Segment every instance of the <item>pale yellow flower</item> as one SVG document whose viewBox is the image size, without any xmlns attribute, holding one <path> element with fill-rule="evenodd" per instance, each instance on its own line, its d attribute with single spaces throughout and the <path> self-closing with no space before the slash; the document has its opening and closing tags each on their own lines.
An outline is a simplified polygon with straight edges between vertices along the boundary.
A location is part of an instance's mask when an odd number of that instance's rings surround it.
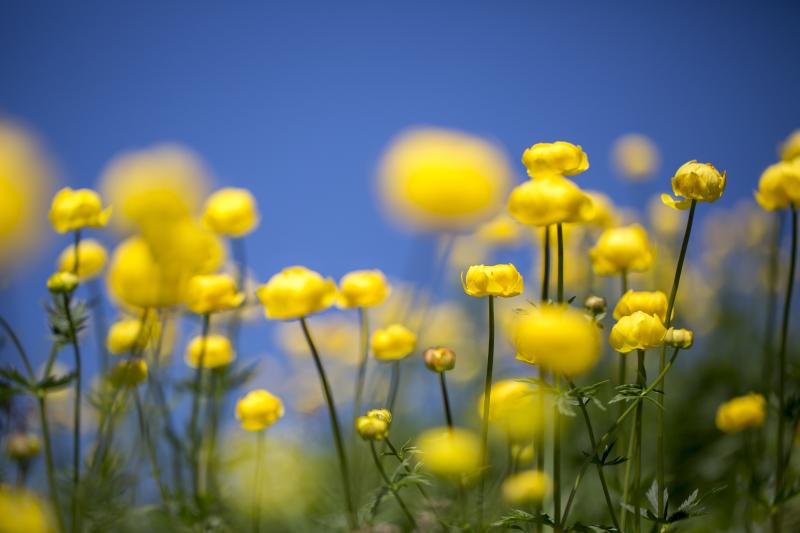
<svg viewBox="0 0 800 533">
<path fill-rule="evenodd" d="M 616 140 L 612 150 L 612 158 L 617 171 L 624 177 L 634 181 L 642 181 L 652 176 L 658 168 L 660 157 L 655 143 L 646 136 L 639 134 L 626 134 Z"/>
</svg>

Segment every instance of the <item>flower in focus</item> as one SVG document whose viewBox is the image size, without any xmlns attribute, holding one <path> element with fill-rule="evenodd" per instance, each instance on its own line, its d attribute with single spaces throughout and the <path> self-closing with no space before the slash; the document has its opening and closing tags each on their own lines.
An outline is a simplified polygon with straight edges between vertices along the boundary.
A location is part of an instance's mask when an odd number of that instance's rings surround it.
<svg viewBox="0 0 800 533">
<path fill-rule="evenodd" d="M 681 166 L 672 178 L 672 191 L 678 197 L 682 197 L 682 200 L 673 198 L 667 194 L 662 194 L 661 198 L 663 203 L 675 209 L 683 210 L 689 208 L 692 200 L 708 202 L 714 202 L 722 196 L 726 183 L 726 172 L 720 173 L 711 163 L 699 163 L 694 159 Z"/>
<path fill-rule="evenodd" d="M 528 181 L 514 188 L 508 200 L 508 208 L 511 215 L 518 221 L 524 224 L 539 226 L 543 226 L 562 223 L 587 221 L 591 219 L 593 211 L 591 198 L 585 193 L 573 182 L 565 178 L 556 176 Z"/>
<path fill-rule="evenodd" d="M 514 265 L 510 264 L 486 265 L 474 265 L 469 267 L 465 278 L 462 272 L 462 286 L 465 293 L 470 296 L 478 298 L 488 296 L 513 297 L 518 295 L 524 290 L 524 280 Z"/>
<path fill-rule="evenodd" d="M 241 237 L 251 232 L 258 226 L 260 218 L 255 198 L 248 190 L 239 188 L 224 188 L 213 193 L 206 202 L 202 219 L 205 225 L 216 233 L 235 238 Z"/>
<path fill-rule="evenodd" d="M 237 292 L 236 281 L 229 274 L 208 274 L 193 276 L 189 281 L 187 292 L 187 306 L 192 313 L 201 314 L 214 313 L 236 308 L 241 305 L 244 300 L 244 294 Z"/>
<path fill-rule="evenodd" d="M 650 138 L 640 134 L 626 134 L 616 140 L 612 150 L 612 157 L 614 165 L 619 173 L 624 177 L 634 181 L 643 181 L 654 174 L 659 164 L 659 154 L 656 146 Z"/>
<path fill-rule="evenodd" d="M 397 138 L 384 154 L 379 170 L 380 192 L 384 204 L 396 218 L 416 228 L 435 230 L 454 230 L 470 228 L 497 213 L 507 193 L 512 173 L 505 156 L 499 148 L 480 138 L 456 131 L 429 128 L 409 131 Z"/>
<path fill-rule="evenodd" d="M 632 314 L 624 316 L 613 326 L 609 336 L 609 342 L 613 349 L 620 353 L 628 353 L 635 350 L 645 350 L 660 346 L 666 333 L 666 329 L 658 316 L 648 314 L 641 311 L 636 311 Z"/>
<path fill-rule="evenodd" d="M 588 157 L 581 147 L 568 142 L 558 141 L 552 143 L 537 143 L 523 151 L 522 162 L 526 166 L 528 175 L 532 178 L 559 176 L 573 176 L 586 171 L 589 167 Z"/>
<path fill-rule="evenodd" d="M 610 276 L 628 272 L 641 272 L 650 268 L 653 261 L 653 251 L 649 243 L 647 234 L 644 228 L 638 224 L 633 224 L 628 226 L 607 229 L 601 235 L 595 247 L 589 252 L 594 272 L 601 276 Z"/>
<path fill-rule="evenodd" d="M 77 276 L 70 272 L 56 272 L 49 277 L 47 281 L 47 287 L 50 292 L 56 294 L 68 294 L 74 291 L 78 285 L 79 280 Z"/>
<path fill-rule="evenodd" d="M 284 407 L 281 400 L 267 391 L 262 389 L 258 389 L 249 392 L 236 403 L 236 417 L 241 423 L 242 428 L 247 431 L 254 432 L 260 431 L 272 425 L 280 418 L 284 415 Z"/>
<path fill-rule="evenodd" d="M 551 481 L 548 475 L 544 472 L 536 470 L 528 470 L 508 477 L 503 483 L 502 488 L 503 497 L 509 504 L 518 506 L 535 504 L 541 502 L 549 493 L 551 489 Z"/>
<path fill-rule="evenodd" d="M 370 411 L 364 416 L 358 417 L 355 422 L 355 426 L 358 433 L 363 439 L 373 441 L 382 441 L 387 437 L 392 418 L 390 412 L 385 409 L 375 409 Z"/>
<path fill-rule="evenodd" d="M 790 162 L 783 161 L 769 166 L 762 174 L 759 180 L 758 190 L 754 194 L 756 200 L 763 209 L 770 211 L 785 209 L 792 204 L 796 206 L 800 205 L 800 158 Z"/>
<path fill-rule="evenodd" d="M 100 197 L 95 191 L 88 189 L 80 189 L 74 190 L 68 187 L 60 190 L 53 199 L 49 215 L 49 219 L 56 232 L 64 233 L 90 227 L 96 228 L 105 226 L 111 214 L 111 207 L 103 209 Z"/>
<path fill-rule="evenodd" d="M 41 448 L 41 443 L 39 438 L 35 433 L 15 432 L 8 435 L 6 443 L 6 450 L 9 457 L 15 460 L 29 460 L 38 455 Z"/>
<path fill-rule="evenodd" d="M 137 386 L 147 378 L 148 374 L 148 367 L 146 362 L 140 358 L 133 358 L 121 361 L 111 369 L 109 376 L 109 380 L 112 385 L 116 387 L 133 387 Z"/>
<path fill-rule="evenodd" d="M 657 315 L 663 323 L 666 319 L 666 315 L 668 304 L 666 295 L 661 291 L 654 291 L 650 292 L 629 290 L 621 297 L 616 306 L 613 313 L 614 319 L 618 320 L 625 316 L 630 315 L 637 311 L 641 311 L 649 315 Z"/>
<path fill-rule="evenodd" d="M 543 430 L 543 414 L 538 404 L 542 399 L 539 392 L 531 388 L 529 384 L 513 379 L 496 381 L 491 388 L 489 415 L 492 426 L 502 429 L 510 440 L 514 442 L 526 442 L 530 441 Z M 480 415 L 483 419 L 484 394 L 480 396 L 478 406 Z"/>
<path fill-rule="evenodd" d="M 6 485 L 0 485 L 0 514 L 3 518 L 0 522 L 0 533 L 51 533 L 56 531 L 48 506 L 36 495 L 23 489 L 13 488 Z"/>
<path fill-rule="evenodd" d="M 98 241 L 91 239 L 82 239 L 78 245 L 78 265 L 77 274 L 80 280 L 83 281 L 94 278 L 100 273 L 107 263 L 108 255 L 107 251 Z M 63 250 L 58 259 L 58 270 L 65 272 L 75 272 L 75 249 L 74 245 L 69 245 Z"/>
<path fill-rule="evenodd" d="M 334 281 L 302 266 L 294 266 L 286 268 L 271 277 L 267 283 L 257 289 L 256 294 L 264 306 L 267 319 L 297 319 L 323 310 L 331 306 L 336 298 L 337 290 Z"/>
<path fill-rule="evenodd" d="M 599 334 L 597 328 L 581 313 L 567 307 L 553 306 L 540 306 L 519 317 L 513 327 L 513 343 L 517 351 L 517 359 L 530 364 L 536 364 L 556 374 L 571 376 L 583 373 L 593 368 L 601 355 Z"/>
<path fill-rule="evenodd" d="M 235 352 L 229 339 L 223 335 L 215 334 L 210 334 L 205 337 L 201 336 L 197 336 L 190 341 L 187 347 L 185 358 L 187 364 L 193 368 L 197 368 L 200 364 L 202 358 L 202 367 L 211 369 L 226 366 L 233 362 L 235 358 Z"/>
<path fill-rule="evenodd" d="M 781 145 L 779 151 L 782 160 L 787 161 L 792 161 L 798 159 L 800 156 L 800 129 L 792 132 Z"/>
<path fill-rule="evenodd" d="M 402 359 L 414 351 L 417 339 L 415 334 L 403 325 L 397 324 L 392 324 L 385 328 L 376 330 L 371 337 L 371 349 L 376 359 L 385 361 Z"/>
<path fill-rule="evenodd" d="M 444 347 L 434 347 L 426 349 L 423 355 L 423 359 L 426 366 L 431 371 L 439 373 L 451 370 L 455 367 L 456 359 L 456 353 L 451 349 Z"/>
<path fill-rule="evenodd" d="M 682 349 L 688 349 L 692 347 L 694 339 L 694 334 L 691 330 L 681 329 L 669 328 L 666 333 L 663 341 L 666 345 Z"/>
<path fill-rule="evenodd" d="M 344 308 L 367 307 L 373 307 L 382 304 L 390 294 L 390 288 L 383 273 L 379 270 L 357 270 L 349 273 L 342 277 L 339 284 L 338 303 L 340 307 Z"/>
<path fill-rule="evenodd" d="M 736 397 L 720 405 L 716 414 L 716 425 L 719 430 L 728 433 L 739 432 L 746 429 L 759 427 L 763 425 L 766 415 L 766 400 L 762 395 L 754 393 L 749 393 L 747 395 Z"/>
<path fill-rule="evenodd" d="M 425 431 L 417 438 L 416 443 L 424 468 L 437 475 L 447 477 L 471 476 L 477 473 L 482 463 L 480 441 L 472 432 L 459 428 L 445 428 L 432 429 Z"/>
<path fill-rule="evenodd" d="M 478 227 L 474 234 L 480 241 L 493 246 L 513 246 L 518 243 L 522 234 L 521 227 L 515 220 L 505 213 L 500 213 L 492 219 Z"/>
</svg>

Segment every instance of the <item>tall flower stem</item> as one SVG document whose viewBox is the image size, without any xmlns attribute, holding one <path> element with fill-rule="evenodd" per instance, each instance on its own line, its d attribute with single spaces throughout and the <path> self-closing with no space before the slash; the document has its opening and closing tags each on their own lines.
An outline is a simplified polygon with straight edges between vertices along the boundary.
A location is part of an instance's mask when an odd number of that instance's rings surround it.
<svg viewBox="0 0 800 533">
<path fill-rule="evenodd" d="M 773 351 L 774 331 L 778 292 L 777 288 L 779 269 L 780 243 L 783 225 L 783 212 L 778 212 L 772 227 L 772 240 L 770 247 L 767 268 L 767 291 L 765 315 L 762 372 L 763 389 L 766 391 L 771 389 L 773 376 Z"/>
<path fill-rule="evenodd" d="M 550 227 L 545 225 L 544 230 L 542 249 L 542 269 L 541 292 L 541 303 L 545 304 L 549 298 L 550 256 L 551 252 L 550 248 Z M 544 471 L 545 465 L 545 435 L 543 430 L 536 436 L 534 445 L 535 447 L 537 470 Z M 540 380 L 537 410 L 539 419 L 544 420 L 545 402 L 543 391 L 547 376 L 543 368 L 539 367 L 539 380 Z M 537 533 L 542 531 L 542 524 L 538 523 L 536 526 Z M 537 511 L 541 511 L 541 503 L 537 503 Z"/>
<path fill-rule="evenodd" d="M 13 329 L 4 317 L 0 316 L 0 326 L 6 333 L 11 340 L 20 356 L 29 378 L 33 381 L 35 380 L 35 373 L 26 352 L 23 347 L 19 338 Z"/>
<path fill-rule="evenodd" d="M 439 372 L 440 386 L 443 400 L 445 416 L 447 425 L 451 430 L 453 427 L 453 420 L 447 388 L 445 374 L 445 372 Z"/>
<path fill-rule="evenodd" d="M 211 369 L 210 388 L 209 430 L 205 472 L 205 477 L 207 484 L 211 491 L 217 491 L 216 462 L 216 448 L 219 429 L 219 419 L 224 400 L 224 392 L 223 385 L 225 381 L 226 369 L 222 368 Z"/>
<path fill-rule="evenodd" d="M 391 373 L 389 390 L 388 390 L 386 403 L 387 409 L 393 413 L 399 389 L 400 379 L 400 360 L 396 360 L 391 363 Z"/>
<path fill-rule="evenodd" d="M 558 223 L 557 228 L 557 303 L 564 303 L 564 248 L 563 229 L 562 224 Z"/>
<path fill-rule="evenodd" d="M 367 369 L 369 350 L 369 333 L 367 309 L 359 306 L 358 311 L 359 319 L 360 339 L 359 362 L 355 390 L 353 416 L 354 419 L 361 415 L 364 389 Z"/>
<path fill-rule="evenodd" d="M 549 295 L 550 273 L 550 256 L 551 252 L 550 239 L 550 226 L 545 226 L 544 229 L 542 256 L 542 274 L 541 297 L 541 302 L 543 303 L 547 302 Z"/>
<path fill-rule="evenodd" d="M 494 359 L 494 296 L 490 295 L 488 298 L 488 317 L 489 337 L 487 353 L 487 363 L 484 386 L 483 409 L 481 436 L 481 459 L 484 470 L 481 477 L 479 496 L 479 504 L 478 508 L 479 516 L 479 529 L 482 525 L 485 490 L 485 481 L 488 474 L 488 438 L 489 420 L 491 401 L 491 395 L 492 379 Z"/>
<path fill-rule="evenodd" d="M 626 355 L 621 353 L 618 356 L 618 385 L 622 385 L 626 384 Z M 628 290 L 628 272 L 623 270 L 621 274 L 621 296 L 625 294 Z M 620 413 L 624 406 L 620 405 Z"/>
<path fill-rule="evenodd" d="M 66 316 L 70 339 L 73 347 L 75 362 L 75 388 L 73 408 L 73 453 L 72 462 L 73 470 L 72 483 L 73 487 L 72 504 L 72 530 L 77 532 L 79 528 L 78 507 L 78 489 L 80 478 L 80 459 L 81 407 L 81 384 L 82 378 L 81 355 L 76 326 L 72 316 L 70 297 L 65 294 L 63 298 L 64 311 Z M 77 258 L 79 238 L 79 232 L 76 232 L 75 254 L 77 263 Z"/>
<path fill-rule="evenodd" d="M 169 499 L 169 495 L 161 477 L 156 450 L 149 431 L 144 414 L 142 404 L 138 390 L 135 386 L 133 392 L 140 433 L 145 445 L 151 465 L 151 470 L 153 478 L 157 485 L 161 496 L 162 502 L 166 505 Z"/>
<path fill-rule="evenodd" d="M 251 511 L 252 526 L 254 533 L 258 533 L 260 529 L 261 517 L 260 519 L 261 499 L 261 476 L 264 448 L 264 432 L 263 430 L 256 433 L 255 463 L 253 497 Z"/>
<path fill-rule="evenodd" d="M 43 439 L 47 478 L 48 480 L 48 486 L 52 502 L 53 511 L 56 517 L 59 532 L 65 532 L 64 520 L 60 506 L 55 478 L 55 471 L 50 434 L 46 411 L 46 396 L 39 396 L 37 399 L 40 422 Z"/>
<path fill-rule="evenodd" d="M 199 457 L 201 444 L 201 436 L 198 428 L 199 420 L 200 404 L 202 393 L 206 348 L 207 350 L 206 341 L 210 328 L 210 314 L 203 314 L 201 332 L 202 345 L 198 359 L 192 394 L 192 400 L 189 431 L 189 435 L 191 446 L 191 461 L 193 490 L 195 498 L 199 500 L 200 494 L 200 461 Z"/>
<path fill-rule="evenodd" d="M 561 520 L 561 473 L 561 414 L 556 404 L 553 411 L 553 489 L 554 511 L 554 520 L 558 525 Z M 562 224 L 557 224 L 557 302 L 561 305 L 564 301 L 564 253 L 563 230 Z M 561 378 L 559 375 L 554 375 L 554 380 L 557 394 L 560 394 Z"/>
<path fill-rule="evenodd" d="M 352 498 L 347 459 L 344 447 L 337 413 L 333 396 L 331 390 L 323 365 L 307 324 L 306 317 L 301 317 L 300 322 L 302 329 L 317 370 L 329 412 L 329 416 L 331 423 L 342 478 L 348 522 L 350 529 L 355 529 L 357 525 L 355 510 Z"/>
<path fill-rule="evenodd" d="M 783 494 L 784 472 L 785 468 L 784 455 L 785 423 L 786 419 L 785 410 L 785 389 L 787 358 L 786 354 L 791 302 L 797 258 L 798 238 L 798 218 L 797 207 L 791 204 L 791 247 L 786 292 L 784 302 L 778 358 L 778 396 L 779 404 L 776 448 L 775 493 L 775 503 Z M 773 532 L 778 533 L 782 532 L 782 508 L 778 506 L 772 518 Z"/>
<path fill-rule="evenodd" d="M 633 500 L 634 502 L 634 525 L 636 533 L 641 533 L 641 516 L 640 512 L 642 471 L 642 427 L 643 405 L 640 401 L 636 408 L 635 419 L 635 470 Z M 646 384 L 645 355 L 644 350 L 637 350 L 637 383 L 643 390 Z"/>
<path fill-rule="evenodd" d="M 373 459 L 377 469 L 379 472 L 385 484 L 395 498 L 406 517 L 410 523 L 413 529 L 417 529 L 416 521 L 395 487 L 386 473 L 376 451 L 374 441 L 370 441 L 370 448 Z"/>
<path fill-rule="evenodd" d="M 105 344 L 107 328 L 105 318 L 101 289 L 99 280 L 92 280 L 87 286 L 89 293 L 90 306 L 94 323 L 95 340 L 99 357 L 100 367 L 102 374 L 106 373 L 108 369 L 109 357 Z"/>
</svg>

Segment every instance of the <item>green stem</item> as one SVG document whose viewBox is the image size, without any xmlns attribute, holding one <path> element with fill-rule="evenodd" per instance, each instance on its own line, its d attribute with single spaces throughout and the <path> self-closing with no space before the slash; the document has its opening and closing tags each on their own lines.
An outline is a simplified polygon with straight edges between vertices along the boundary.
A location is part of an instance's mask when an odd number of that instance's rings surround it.
<svg viewBox="0 0 800 533">
<path fill-rule="evenodd" d="M 640 401 L 636 408 L 635 423 L 635 466 L 634 489 L 633 497 L 634 503 L 634 523 L 636 533 L 641 533 L 641 516 L 640 512 L 641 500 L 642 462 L 642 427 L 643 405 Z M 644 350 L 637 350 L 637 384 L 643 388 L 646 384 L 645 355 Z"/>
<path fill-rule="evenodd" d="M 253 504 L 251 510 L 252 524 L 254 533 L 258 533 L 260 529 L 261 517 L 260 519 L 261 499 L 261 483 L 260 479 L 262 467 L 264 443 L 264 431 L 259 431 L 256 435 L 256 450 L 253 497 Z"/>
<path fill-rule="evenodd" d="M 376 451 L 374 441 L 370 441 L 370 449 L 375 464 L 385 484 L 389 489 L 395 498 L 406 517 L 410 523 L 413 529 L 417 529 L 417 525 L 413 516 L 398 492 L 387 475 L 379 458 Z"/>
<path fill-rule="evenodd" d="M 153 443 L 146 423 L 138 388 L 134 387 L 133 393 L 139 426 L 139 429 L 147 451 L 149 460 L 151 464 L 151 471 L 153 478 L 157 485 L 162 499 L 162 503 L 166 505 L 169 499 L 169 495 L 160 475 L 160 469 L 158 463 L 156 451 Z"/>
<path fill-rule="evenodd" d="M 447 388 L 445 374 L 445 372 L 439 372 L 440 384 L 441 391 L 442 395 L 447 426 L 451 429 L 453 428 L 453 420 Z"/>
<path fill-rule="evenodd" d="M 553 410 L 553 489 L 554 511 L 554 520 L 556 524 L 561 524 L 561 487 L 562 483 L 561 470 L 561 414 L 556 404 Z M 554 378 L 556 394 L 560 394 L 561 390 L 561 377 L 555 374 Z"/>
<path fill-rule="evenodd" d="M 542 257 L 543 259 L 542 274 L 541 297 L 541 302 L 546 303 L 549 297 L 550 259 L 550 226 L 545 226 L 544 229 Z"/>
<path fill-rule="evenodd" d="M 550 231 L 549 226 L 545 226 L 544 231 L 542 249 L 542 269 L 541 292 L 541 303 L 545 304 L 549 298 L 550 251 Z M 536 436 L 535 441 L 536 464 L 539 471 L 544 471 L 545 465 L 545 442 L 544 431 L 540 431 Z M 543 388 L 547 378 L 546 372 L 543 368 L 539 367 L 539 376 L 540 380 L 538 408 L 540 418 L 544 421 L 545 401 L 543 392 Z M 543 527 L 541 523 L 537 523 L 536 528 L 537 532 L 541 532 Z M 536 504 L 537 512 L 541 512 L 541 502 Z"/>
<path fill-rule="evenodd" d="M 66 293 L 63 297 L 64 309 L 68 324 L 70 339 L 73 346 L 76 376 L 75 381 L 75 389 L 73 405 L 73 453 L 72 462 L 73 470 L 72 483 L 73 487 L 72 502 L 72 530 L 77 532 L 79 528 L 78 505 L 78 489 L 80 478 L 80 457 L 81 407 L 81 386 L 82 376 L 80 348 L 76 329 L 71 310 L 71 299 Z M 76 265 L 77 263 L 77 248 L 79 240 L 79 232 L 76 232 Z"/>
<path fill-rule="evenodd" d="M 19 338 L 13 329 L 4 317 L 0 316 L 0 325 L 11 339 L 22 360 L 31 382 L 35 382 L 35 373 L 26 352 L 23 347 Z"/>
<path fill-rule="evenodd" d="M 81 229 L 76 229 L 73 234 L 74 238 L 73 242 L 74 258 L 72 273 L 77 276 L 79 271 L 80 255 L 80 247 L 79 247 L 81 239 Z"/>
<path fill-rule="evenodd" d="M 765 316 L 762 373 L 762 386 L 764 391 L 771 391 L 773 376 L 773 362 L 772 358 L 776 308 L 777 308 L 780 241 L 782 235 L 783 219 L 783 212 L 779 211 L 776 215 L 776 219 L 772 226 L 772 238 L 770 246 L 767 270 L 767 291 Z"/>
<path fill-rule="evenodd" d="M 64 520 L 59 502 L 55 477 L 55 471 L 50 433 L 46 412 L 46 396 L 39 396 L 37 399 L 41 427 L 44 445 L 46 467 L 49 490 L 52 502 L 53 511 L 56 517 L 59 532 L 65 531 Z"/>
<path fill-rule="evenodd" d="M 339 422 L 334 400 L 326 374 L 323 365 L 307 324 L 306 317 L 301 317 L 300 322 L 303 332 L 313 358 L 319 377 L 329 412 L 329 416 L 332 428 L 342 478 L 348 522 L 350 529 L 355 529 L 357 526 L 357 522 L 355 510 L 353 503 L 346 456 L 343 444 Z"/>
<path fill-rule="evenodd" d="M 200 406 L 200 400 L 202 391 L 206 346 L 206 341 L 210 328 L 210 314 L 204 314 L 202 317 L 202 326 L 201 335 L 202 343 L 196 369 L 193 389 L 189 431 L 189 435 L 191 447 L 191 460 L 193 488 L 195 499 L 199 499 L 200 495 L 200 464 L 199 455 L 201 443 L 201 436 L 199 432 L 198 426 Z"/>
<path fill-rule="evenodd" d="M 397 449 L 392 443 L 387 436 L 384 442 L 386 443 L 393 456 L 397 458 L 401 465 L 403 465 L 405 471 L 409 474 L 413 473 L 413 470 L 404 462 L 404 458 L 400 454 Z M 432 502 L 429 496 L 421 484 L 415 484 L 423 498 L 427 501 L 428 505 L 436 512 Z"/>
<path fill-rule="evenodd" d="M 488 439 L 489 419 L 491 404 L 491 395 L 492 379 L 494 359 L 494 296 L 490 295 L 488 298 L 488 319 L 489 337 L 487 355 L 487 363 L 484 386 L 483 408 L 483 412 L 481 434 L 481 458 L 483 469 L 481 477 L 478 506 L 479 520 L 479 529 L 482 527 L 484 506 L 485 486 L 485 481 L 488 474 Z"/>
<path fill-rule="evenodd" d="M 400 381 L 400 360 L 396 360 L 391 363 L 391 373 L 390 384 L 387 396 L 386 405 L 388 410 L 393 413 L 394 412 L 394 408 L 398 394 Z"/>
<path fill-rule="evenodd" d="M 557 226 L 557 259 L 558 257 L 557 266 L 557 299 L 558 303 L 563 303 L 564 299 L 564 253 L 563 230 L 562 225 L 560 222 Z"/>
<path fill-rule="evenodd" d="M 208 448 L 206 457 L 205 478 L 207 481 L 207 485 L 215 494 L 217 488 L 216 465 L 216 446 L 219 428 L 219 419 L 223 401 L 223 393 L 220 386 L 220 382 L 224 382 L 225 368 L 211 369 L 211 398 L 208 444 Z"/>
<path fill-rule="evenodd" d="M 107 326 L 106 326 L 101 289 L 98 280 L 92 280 L 87 286 L 90 296 L 91 307 L 94 324 L 95 340 L 99 357 L 101 374 L 105 375 L 108 369 L 109 357 L 106 347 Z"/>
<path fill-rule="evenodd" d="M 237 287 L 240 292 L 246 293 L 246 286 L 247 256 L 244 236 L 240 238 L 235 238 L 230 241 L 234 259 L 237 269 Z M 238 350 L 239 344 L 239 335 L 241 328 L 242 307 L 233 310 L 231 321 L 228 328 L 228 335 L 235 350 Z M 246 295 L 245 302 L 246 306 L 248 300 Z"/>
<path fill-rule="evenodd" d="M 359 357 L 360 357 L 355 390 L 353 417 L 354 419 L 361 415 L 363 396 L 367 369 L 369 349 L 369 334 L 367 309 L 359 306 L 358 311 L 360 327 L 360 346 Z"/>
</svg>

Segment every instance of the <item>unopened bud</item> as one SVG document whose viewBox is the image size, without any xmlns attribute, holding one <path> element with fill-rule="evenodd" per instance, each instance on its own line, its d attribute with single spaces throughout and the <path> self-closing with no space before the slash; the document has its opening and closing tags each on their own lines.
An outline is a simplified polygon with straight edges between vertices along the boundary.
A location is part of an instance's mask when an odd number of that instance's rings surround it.
<svg viewBox="0 0 800 533">
<path fill-rule="evenodd" d="M 365 416 L 372 418 L 376 418 L 381 420 L 387 423 L 387 424 L 391 424 L 392 420 L 392 414 L 388 409 L 382 408 L 380 409 L 373 409 L 368 411 Z"/>
<path fill-rule="evenodd" d="M 32 433 L 26 433 L 19 432 L 11 434 L 8 438 L 6 448 L 9 458 L 16 460 L 28 460 L 36 456 L 40 450 L 40 441 L 37 435 Z"/>
<path fill-rule="evenodd" d="M 456 355 L 454 351 L 448 348 L 442 347 L 428 348 L 424 353 L 423 357 L 426 367 L 431 370 L 438 373 L 444 372 L 454 368 L 456 360 Z"/>
<path fill-rule="evenodd" d="M 694 335 L 692 331 L 685 329 L 680 329 L 670 328 L 666 333 L 663 342 L 667 345 L 682 349 L 688 349 L 692 347 Z"/>
<path fill-rule="evenodd" d="M 389 425 L 386 421 L 376 417 L 366 416 L 361 416 L 356 419 L 355 424 L 358 434 L 365 440 L 377 441 L 384 440 L 388 434 Z"/>
<path fill-rule="evenodd" d="M 607 305 L 606 301 L 603 297 L 594 295 L 589 295 L 584 302 L 584 307 L 593 317 L 597 317 L 605 313 L 606 313 Z"/>
<path fill-rule="evenodd" d="M 68 294 L 74 291 L 78 284 L 79 280 L 77 276 L 70 272 L 57 272 L 50 276 L 47 281 L 47 287 L 50 292 L 56 294 Z"/>
</svg>

